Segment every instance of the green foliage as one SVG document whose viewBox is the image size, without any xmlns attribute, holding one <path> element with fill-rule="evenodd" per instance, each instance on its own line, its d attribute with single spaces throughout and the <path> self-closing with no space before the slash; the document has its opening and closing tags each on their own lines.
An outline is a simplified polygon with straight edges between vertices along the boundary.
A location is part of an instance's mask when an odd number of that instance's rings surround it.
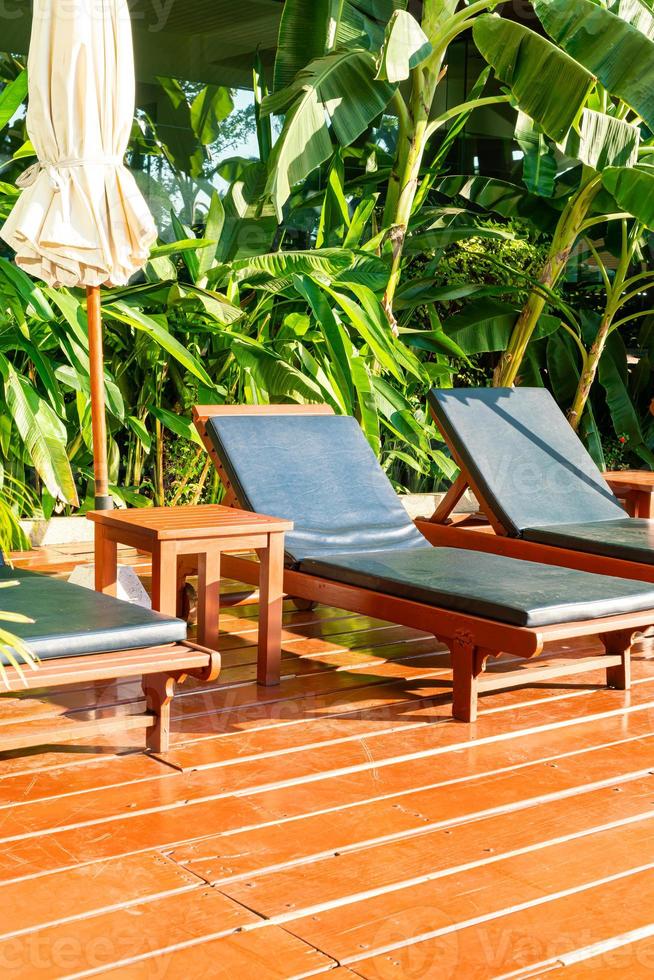
<svg viewBox="0 0 654 980">
<path fill-rule="evenodd" d="M 610 227 L 617 213 L 651 228 L 651 140 L 644 124 L 651 109 L 651 22 L 628 0 L 610 3 L 612 13 L 587 0 L 534 4 L 550 39 L 488 12 L 498 3 L 426 2 L 420 23 L 401 0 L 346 0 L 340 4 L 286 0 L 271 94 L 259 60 L 254 67 L 255 103 L 250 119 L 260 145 L 258 159 L 211 160 L 211 146 L 238 121 L 229 90 L 159 79 L 167 101 L 165 124 L 140 111 L 134 130 L 132 157 L 158 156 L 176 177 L 193 218 L 170 217 L 173 241 L 161 242 L 137 282 L 103 294 L 112 491 L 129 505 L 216 499 L 217 482 L 189 419 L 193 403 L 328 402 L 337 412 L 354 414 L 397 487 L 434 490 L 456 472 L 424 408 L 429 386 L 487 382 L 511 339 L 520 311 L 535 295 L 540 305 L 522 361 L 521 382 L 550 385 L 566 410 L 573 406 L 603 314 L 618 286 L 609 261 L 602 276 L 595 252 L 621 254 Z M 43 289 L 0 256 L 0 448 L 5 484 L 29 485 L 45 515 L 89 502 L 92 468 L 85 302 L 81 292 Z M 653 381 L 654 337 L 637 265 L 645 251 L 631 253 L 611 327 L 579 429 L 599 461 L 609 433 L 647 465 L 654 450 L 654 418 L 648 413 Z M 448 154 L 476 108 L 500 101 L 517 109 L 516 143 L 524 154 L 522 183 L 447 172 Z M 450 42 L 469 29 L 503 87 L 489 96 L 489 67 L 456 106 L 438 116 L 436 95 Z M 584 272 L 595 277 L 593 298 L 565 284 L 566 248 L 589 239 Z M 14 112 L 25 78 L 12 62 L 0 98 L 0 118 Z M 12 178 L 30 152 L 20 120 L 11 136 Z M 607 37 L 641 59 L 642 81 L 633 65 L 618 73 Z M 218 173 L 229 188 L 198 207 L 197 183 Z M 0 213 L 7 213 L 17 194 L 7 175 L 0 187 Z M 585 38 L 579 17 L 585 12 L 595 16 L 598 38 Z M 560 277 L 543 278 L 553 252 L 563 256 Z M 569 215 L 590 184 L 578 224 Z M 272 116 L 281 117 L 281 134 L 275 141 Z M 575 232 L 562 245 L 561 227 Z"/>
</svg>

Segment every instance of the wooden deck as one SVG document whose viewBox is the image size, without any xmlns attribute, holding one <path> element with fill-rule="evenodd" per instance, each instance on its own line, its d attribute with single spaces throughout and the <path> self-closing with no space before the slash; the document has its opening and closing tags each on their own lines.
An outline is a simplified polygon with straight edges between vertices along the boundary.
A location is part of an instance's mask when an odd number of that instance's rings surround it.
<svg viewBox="0 0 654 980">
<path fill-rule="evenodd" d="M 252 604 L 223 609 L 223 674 L 211 690 L 185 686 L 175 701 L 174 748 L 164 762 L 142 752 L 142 732 L 121 733 L 114 745 L 87 739 L 0 758 L 0 977 L 38 978 L 98 976 L 160 980 L 209 976 L 263 980 L 330 974 L 332 979 L 527 977 L 558 971 L 562 979 L 654 976 L 654 643 L 645 639 L 636 652 L 632 693 L 606 691 L 598 674 L 534 685 L 535 668 L 526 675 L 532 686 L 484 697 L 479 722 L 470 729 L 449 719 L 449 659 L 433 640 L 406 629 L 327 608 L 285 614 L 283 682 L 279 689 L 256 689 L 256 607 Z M 135 683 L 120 683 L 44 696 L 0 696 L 0 725 L 19 714 L 33 731 L 104 714 L 128 714 L 140 706 Z M 35 552 L 24 563 L 60 575 L 85 557 L 71 547 Z M 594 647 L 588 642 L 550 652 L 571 660 Z M 122 556 L 147 577 L 145 561 L 131 553 Z"/>
</svg>

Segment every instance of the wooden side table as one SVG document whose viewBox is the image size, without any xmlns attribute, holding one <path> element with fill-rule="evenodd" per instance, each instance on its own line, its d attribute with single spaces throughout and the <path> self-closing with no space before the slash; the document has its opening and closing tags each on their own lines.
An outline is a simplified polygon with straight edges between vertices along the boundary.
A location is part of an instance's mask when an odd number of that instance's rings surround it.
<svg viewBox="0 0 654 980">
<path fill-rule="evenodd" d="M 197 556 L 198 578 L 198 641 L 210 649 L 219 650 L 220 572 L 222 552 L 257 551 L 261 565 L 257 680 L 267 686 L 278 684 L 280 679 L 284 556 L 284 534 L 294 527 L 291 522 L 217 505 L 170 508 L 153 508 L 88 512 L 87 517 L 95 523 L 95 583 L 97 591 L 115 595 L 117 575 L 117 547 L 119 543 L 150 553 L 152 557 L 152 608 L 176 616 L 179 590 L 179 558 Z"/>
<path fill-rule="evenodd" d="M 627 511 L 631 517 L 654 519 L 654 473 L 647 471 L 615 471 L 605 473 L 605 478 L 616 496 L 624 502 Z"/>
</svg>

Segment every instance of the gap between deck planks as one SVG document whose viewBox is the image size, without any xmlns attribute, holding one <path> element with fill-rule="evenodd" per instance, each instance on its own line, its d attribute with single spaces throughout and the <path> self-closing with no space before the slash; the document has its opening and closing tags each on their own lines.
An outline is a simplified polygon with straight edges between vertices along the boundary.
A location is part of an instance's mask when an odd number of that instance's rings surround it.
<svg viewBox="0 0 654 980">
<path fill-rule="evenodd" d="M 538 926 L 538 915 L 559 924 L 577 907 L 587 916 L 619 899 L 630 880 L 648 901 L 651 871 L 635 869 L 651 855 L 650 831 L 654 823 L 654 788 L 651 722 L 654 705 L 654 664 L 646 660 L 652 644 L 643 643 L 634 663 L 636 683 L 631 696 L 604 690 L 599 672 L 554 685 L 535 683 L 535 672 L 526 672 L 526 687 L 484 698 L 481 720 L 471 731 L 452 723 L 447 715 L 449 667 L 437 644 L 411 631 L 334 610 L 286 614 L 285 653 L 293 674 L 278 691 L 260 692 L 251 682 L 256 655 L 256 608 L 248 605 L 223 613 L 228 682 L 206 691 L 189 685 L 175 701 L 176 747 L 165 762 L 133 752 L 134 744 L 95 746 L 93 742 L 0 761 L 0 894 L 17 912 L 10 927 L 0 928 L 0 968 L 14 956 L 14 976 L 186 977 L 197 973 L 282 978 L 327 973 L 335 980 L 357 977 L 426 976 L 425 963 L 469 977 L 499 975 L 518 961 L 502 947 L 505 926 L 525 942 L 530 928 L 542 947 L 523 956 L 528 968 L 564 969 L 571 949 L 592 960 L 598 944 L 621 941 L 604 914 L 585 935 L 573 930 L 567 945 Z M 17 710 L 33 707 L 36 725 L 60 714 L 65 722 L 92 709 L 97 690 L 81 687 L 54 701 L 26 698 Z M 134 711 L 140 696 L 132 684 L 103 692 L 103 710 Z M 473 945 L 481 924 L 469 925 L 471 909 L 491 938 L 466 960 L 452 954 L 452 934 Z M 648 927 L 637 911 L 619 923 L 623 937 Z M 593 649 L 587 642 L 553 650 L 556 657 L 574 658 Z M 420 907 L 433 900 L 445 926 L 434 926 Z M 55 948 L 66 961 L 35 964 L 34 956 Z M 0 729 L 16 707 L 0 697 Z M 611 859 L 621 870 L 602 875 Z M 370 921 L 379 935 L 369 943 Z"/>
</svg>

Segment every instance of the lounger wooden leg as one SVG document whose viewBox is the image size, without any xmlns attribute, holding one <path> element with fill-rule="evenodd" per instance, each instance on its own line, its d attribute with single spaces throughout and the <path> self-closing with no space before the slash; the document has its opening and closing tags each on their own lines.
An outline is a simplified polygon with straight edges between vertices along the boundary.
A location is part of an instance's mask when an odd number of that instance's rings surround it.
<svg viewBox="0 0 654 980">
<path fill-rule="evenodd" d="M 621 657 L 621 663 L 607 668 L 607 686 L 617 690 L 629 690 L 631 686 L 631 649 L 634 635 L 632 631 L 625 631 L 600 635 L 600 638 L 604 646 L 607 655 Z"/>
<path fill-rule="evenodd" d="M 147 731 L 147 747 L 151 750 L 158 753 L 164 753 L 169 751 L 171 704 L 177 677 L 163 674 L 155 674 L 143 676 L 143 690 L 146 698 L 147 710 L 154 714 L 154 723 Z"/>
<path fill-rule="evenodd" d="M 477 718 L 479 683 L 479 678 L 483 671 L 490 652 L 476 646 L 468 633 L 460 633 L 451 641 L 450 646 L 453 675 L 453 716 L 456 720 L 468 723 L 476 722 Z"/>
</svg>

